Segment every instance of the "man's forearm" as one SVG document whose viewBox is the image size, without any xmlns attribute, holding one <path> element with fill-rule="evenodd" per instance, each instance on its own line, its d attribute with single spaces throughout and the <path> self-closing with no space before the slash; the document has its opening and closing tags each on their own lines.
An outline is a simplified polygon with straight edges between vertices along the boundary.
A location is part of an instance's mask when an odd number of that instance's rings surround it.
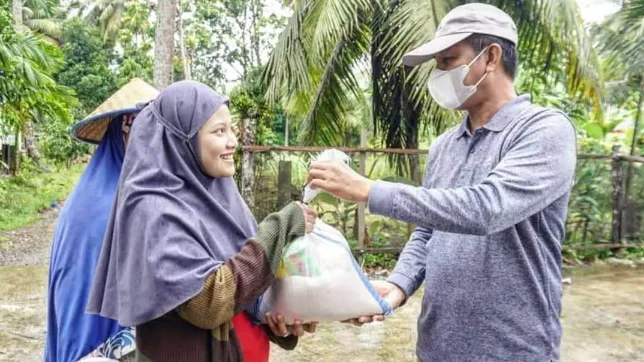
<svg viewBox="0 0 644 362">
<path fill-rule="evenodd" d="M 396 285 L 403 290 L 407 299 L 420 287 L 424 279 L 426 259 L 426 245 L 431 237 L 432 231 L 422 227 L 417 227 L 402 252 L 394 270 L 388 281 Z"/>
</svg>

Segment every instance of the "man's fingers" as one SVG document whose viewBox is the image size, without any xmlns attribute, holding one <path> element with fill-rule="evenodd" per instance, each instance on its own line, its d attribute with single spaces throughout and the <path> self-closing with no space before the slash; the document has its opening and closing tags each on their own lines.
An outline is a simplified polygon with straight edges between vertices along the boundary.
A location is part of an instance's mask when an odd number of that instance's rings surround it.
<svg viewBox="0 0 644 362">
<path fill-rule="evenodd" d="M 330 184 L 328 181 L 320 179 L 314 179 L 309 182 L 309 186 L 313 189 L 321 189 L 325 191 L 329 191 L 330 189 Z"/>
<path fill-rule="evenodd" d="M 326 171 L 333 167 L 334 164 L 332 162 L 322 161 L 315 161 L 311 162 L 309 167 L 309 171 L 314 170 Z"/>
<path fill-rule="evenodd" d="M 308 173 L 308 183 L 309 183 L 314 180 L 319 179 L 323 179 L 323 180 L 328 178 L 328 172 L 324 170 L 315 169 L 311 169 Z"/>
<path fill-rule="evenodd" d="M 315 333 L 317 329 L 318 323 L 319 322 L 312 322 L 306 325 L 306 331 L 309 333 Z"/>
</svg>

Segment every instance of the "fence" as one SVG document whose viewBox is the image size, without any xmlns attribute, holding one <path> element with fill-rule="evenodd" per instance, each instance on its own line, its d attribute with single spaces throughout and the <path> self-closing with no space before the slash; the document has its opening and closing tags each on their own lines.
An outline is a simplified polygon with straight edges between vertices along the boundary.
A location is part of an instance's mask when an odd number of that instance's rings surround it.
<svg viewBox="0 0 644 362">
<path fill-rule="evenodd" d="M 575 184 L 571 193 L 564 245 L 567 249 L 578 250 L 601 249 L 616 251 L 621 248 L 644 246 L 644 226 L 642 222 L 642 211 L 644 207 L 644 157 L 622 155 L 619 147 L 614 147 L 612 155 L 578 155 L 578 161 Z M 249 203 L 255 215 L 259 220 L 292 200 L 301 200 L 309 159 L 325 148 L 313 147 L 288 147 L 244 146 L 242 158 L 252 161 L 252 173 L 241 174 L 240 187 L 245 196 L 254 195 L 254 199 Z M 363 207 L 325 197 L 316 205 L 321 216 L 328 222 L 343 231 L 357 253 L 399 253 L 413 230 L 413 225 L 369 214 Z M 407 180 L 397 177 L 395 170 L 387 165 L 387 158 L 396 155 L 425 168 L 427 150 L 352 148 L 338 148 L 351 156 L 361 173 L 373 179 L 383 179 L 419 185 L 421 180 Z M 250 190 L 248 183 L 254 185 Z"/>
<path fill-rule="evenodd" d="M 5 175 L 12 174 L 17 168 L 19 160 L 18 153 L 16 152 L 15 141 L 15 136 L 4 136 L 0 135 L 0 176 Z"/>
</svg>

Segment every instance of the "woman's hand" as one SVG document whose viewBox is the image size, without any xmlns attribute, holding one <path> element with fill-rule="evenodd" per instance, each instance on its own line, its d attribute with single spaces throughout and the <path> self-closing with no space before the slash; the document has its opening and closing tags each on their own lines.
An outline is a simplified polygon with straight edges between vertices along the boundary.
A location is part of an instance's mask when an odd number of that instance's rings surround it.
<svg viewBox="0 0 644 362">
<path fill-rule="evenodd" d="M 306 222 L 306 233 L 310 233 L 313 231 L 316 219 L 318 218 L 317 212 L 303 204 L 302 203 L 298 203 L 298 204 L 302 209 L 303 210 Z"/>
<path fill-rule="evenodd" d="M 286 325 L 283 316 L 279 314 L 274 315 L 270 313 L 266 313 L 265 318 L 268 325 L 274 335 L 282 337 L 286 337 L 290 335 L 294 335 L 298 337 L 303 336 L 305 332 L 308 333 L 315 333 L 318 323 L 314 322 L 303 324 L 302 325 L 301 321 L 295 320 L 294 325 Z"/>
</svg>

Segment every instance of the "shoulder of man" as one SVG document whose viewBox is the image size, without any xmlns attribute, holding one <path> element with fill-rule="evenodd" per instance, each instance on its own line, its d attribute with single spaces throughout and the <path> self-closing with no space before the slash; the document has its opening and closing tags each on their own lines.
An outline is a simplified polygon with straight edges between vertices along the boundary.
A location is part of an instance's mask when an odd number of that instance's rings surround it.
<svg viewBox="0 0 644 362">
<path fill-rule="evenodd" d="M 558 108 L 542 106 L 537 104 L 531 103 L 522 113 L 526 113 L 519 116 L 515 125 L 516 131 L 520 134 L 530 130 L 546 127 L 552 127 L 563 132 L 573 131 L 576 135 L 577 131 L 574 123 L 567 114 Z"/>
</svg>

